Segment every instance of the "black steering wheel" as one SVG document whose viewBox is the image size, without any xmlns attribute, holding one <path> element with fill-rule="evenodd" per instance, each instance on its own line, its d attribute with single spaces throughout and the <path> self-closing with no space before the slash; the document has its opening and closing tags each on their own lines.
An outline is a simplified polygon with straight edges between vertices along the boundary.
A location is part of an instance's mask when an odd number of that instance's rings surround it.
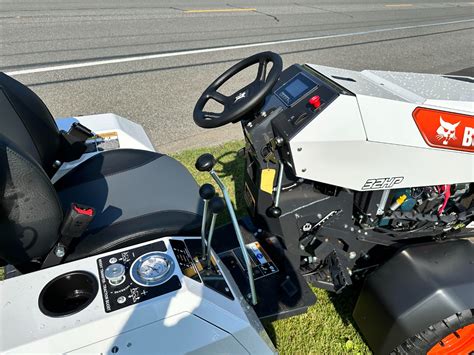
<svg viewBox="0 0 474 355">
<path fill-rule="evenodd" d="M 216 128 L 232 122 L 238 122 L 245 115 L 256 108 L 270 91 L 277 81 L 282 71 L 282 59 L 278 54 L 268 51 L 253 55 L 239 62 L 226 71 L 220 76 L 206 89 L 197 102 L 193 113 L 193 117 L 196 124 L 203 128 Z M 230 96 L 225 96 L 217 91 L 222 85 L 243 70 L 258 62 L 258 70 L 256 79 L 245 87 Z M 203 111 L 206 104 L 211 98 L 224 106 L 222 113 L 207 112 Z M 267 77 L 266 72 L 268 62 L 272 62 L 272 67 Z"/>
</svg>

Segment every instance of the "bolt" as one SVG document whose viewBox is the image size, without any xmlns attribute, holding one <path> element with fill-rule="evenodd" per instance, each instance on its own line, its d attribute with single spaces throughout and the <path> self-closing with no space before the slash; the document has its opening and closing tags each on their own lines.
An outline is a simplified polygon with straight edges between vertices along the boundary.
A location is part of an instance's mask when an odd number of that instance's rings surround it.
<svg viewBox="0 0 474 355">
<path fill-rule="evenodd" d="M 318 219 L 321 219 L 322 218 L 322 214 L 318 213 L 317 216 Z"/>
<path fill-rule="evenodd" d="M 307 171 L 306 167 L 305 169 L 304 167 L 302 170 L 303 173 Z"/>
<path fill-rule="evenodd" d="M 301 152 L 302 150 L 302 148 L 300 147 L 296 149 L 298 150 L 296 151 Z"/>
<path fill-rule="evenodd" d="M 344 228 L 347 229 L 348 227 L 348 225 L 346 224 L 344 224 Z"/>
<path fill-rule="evenodd" d="M 350 229 L 351 232 L 354 232 L 355 229 L 352 227 Z"/>
<path fill-rule="evenodd" d="M 54 251 L 55 255 L 59 258 L 60 258 L 64 257 L 65 253 L 65 249 L 64 246 L 60 245 L 57 245 Z"/>
<path fill-rule="evenodd" d="M 364 232 L 364 235 L 368 235 L 368 232 Z"/>
<path fill-rule="evenodd" d="M 304 246 L 300 244 L 300 249 L 303 250 L 306 248 Z"/>
<path fill-rule="evenodd" d="M 349 254 L 349 258 L 352 259 L 356 258 L 357 254 L 355 251 L 351 251 Z"/>
<path fill-rule="evenodd" d="M 361 233 L 363 231 L 359 229 L 358 228 L 358 233 Z"/>
</svg>

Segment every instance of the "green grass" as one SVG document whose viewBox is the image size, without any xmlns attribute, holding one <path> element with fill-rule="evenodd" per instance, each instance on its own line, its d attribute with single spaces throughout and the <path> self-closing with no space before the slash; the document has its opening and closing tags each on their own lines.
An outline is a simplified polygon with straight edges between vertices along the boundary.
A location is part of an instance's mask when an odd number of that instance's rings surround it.
<svg viewBox="0 0 474 355">
<path fill-rule="evenodd" d="M 265 323 L 265 327 L 272 340 L 281 354 L 368 354 L 371 352 L 355 328 L 351 314 L 356 298 L 356 293 L 353 289 L 341 295 L 335 295 L 319 289 L 313 289 L 317 296 L 318 301 L 306 314 L 270 323 Z M 211 153 L 217 158 L 218 162 L 215 169 L 228 188 L 239 215 L 245 214 L 245 205 L 242 194 L 243 186 L 244 160 L 236 156 L 236 152 L 243 147 L 243 142 L 236 141 L 219 146 L 181 152 L 173 156 L 183 163 L 191 172 L 200 185 L 206 182 L 213 183 L 209 174 L 197 172 L 194 166 L 197 157 L 203 153 L 207 152 Z M 220 222 L 224 221 L 223 217 Z"/>
</svg>

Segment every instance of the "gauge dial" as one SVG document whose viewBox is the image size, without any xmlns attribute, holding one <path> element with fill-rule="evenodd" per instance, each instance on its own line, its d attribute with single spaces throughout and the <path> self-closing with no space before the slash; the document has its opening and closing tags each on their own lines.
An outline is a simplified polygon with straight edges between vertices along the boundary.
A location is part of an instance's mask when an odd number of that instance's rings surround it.
<svg viewBox="0 0 474 355">
<path fill-rule="evenodd" d="M 159 252 L 151 252 L 143 255 L 134 261 L 130 271 L 132 279 L 138 284 L 149 287 L 155 286 L 166 281 L 173 272 L 174 266 L 173 261 L 167 254 Z"/>
</svg>

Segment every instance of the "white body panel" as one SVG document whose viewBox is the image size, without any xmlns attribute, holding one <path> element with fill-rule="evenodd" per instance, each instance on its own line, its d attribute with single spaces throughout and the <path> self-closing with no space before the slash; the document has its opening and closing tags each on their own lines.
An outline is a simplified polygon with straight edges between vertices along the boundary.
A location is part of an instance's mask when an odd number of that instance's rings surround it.
<svg viewBox="0 0 474 355">
<path fill-rule="evenodd" d="M 107 135 L 111 134 L 116 138 L 118 149 L 130 148 L 128 149 L 137 149 L 155 151 L 153 146 L 141 125 L 139 125 L 129 120 L 112 113 L 56 119 L 59 130 L 68 131 L 70 127 L 74 122 L 78 122 L 90 129 L 96 134 L 100 135 L 103 134 Z M 83 154 L 81 158 L 75 161 L 63 163 L 58 171 L 52 179 L 53 183 L 62 176 L 77 165 L 88 159 L 100 151 L 96 151 Z"/>
<path fill-rule="evenodd" d="M 43 314 L 38 307 L 38 297 L 43 287 L 54 278 L 69 271 L 80 270 L 87 271 L 98 277 L 97 258 L 117 253 L 117 251 L 95 256 L 17 277 L 0 282 L 0 297 L 2 309 L 0 320 L 2 327 L 0 334 L 0 353 L 111 353 L 111 349 L 117 345 L 120 353 L 157 353 L 168 354 L 201 353 L 272 354 L 275 350 L 253 310 L 244 300 L 225 268 L 218 259 L 218 263 L 235 298 L 231 300 L 193 280 L 184 276 L 177 266 L 173 272 L 178 276 L 182 285 L 181 289 L 110 313 L 105 313 L 102 293 L 100 289 L 92 303 L 83 310 L 71 316 L 52 318 Z M 177 265 L 177 261 L 172 252 L 168 238 L 162 238 L 168 249 L 168 253 Z M 126 251 L 137 246 L 121 249 Z M 156 241 L 151 241 L 140 245 L 150 244 Z"/>
<path fill-rule="evenodd" d="M 364 71 L 360 73 L 346 70 L 310 65 L 316 70 L 355 94 L 356 96 L 341 95 L 295 136 L 290 142 L 295 172 L 298 177 L 362 191 L 367 181 L 374 179 L 383 179 L 389 183 L 376 185 L 372 189 L 397 188 L 470 182 L 474 181 L 474 154 L 467 152 L 435 148 L 427 145 L 420 132 L 412 116 L 416 107 L 425 107 L 472 115 L 474 111 L 474 87 L 472 83 L 445 78 L 437 75 Z M 396 179 L 396 183 L 389 187 L 391 179 Z"/>
</svg>

